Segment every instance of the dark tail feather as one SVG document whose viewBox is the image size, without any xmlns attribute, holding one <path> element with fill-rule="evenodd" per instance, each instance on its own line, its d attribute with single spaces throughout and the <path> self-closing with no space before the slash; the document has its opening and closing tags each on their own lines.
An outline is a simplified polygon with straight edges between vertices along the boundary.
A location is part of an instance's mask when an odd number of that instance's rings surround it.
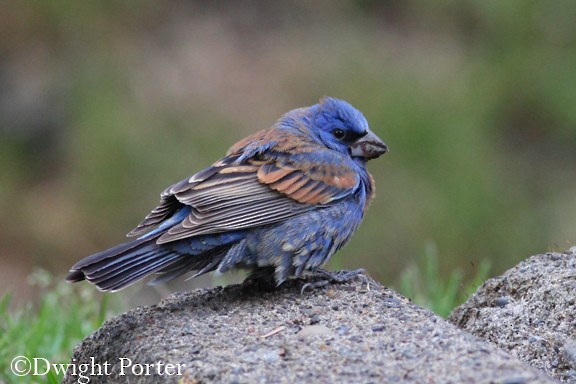
<svg viewBox="0 0 576 384">
<path fill-rule="evenodd" d="M 77 282 L 85 279 L 94 284 L 102 291 L 116 291 L 123 288 L 152 273 L 166 268 L 175 263 L 180 262 L 191 255 L 182 254 L 155 244 L 156 237 L 152 238 L 141 239 L 121 244 L 107 250 L 90 256 L 76 263 L 71 269 L 66 279 L 69 282 Z"/>
<path fill-rule="evenodd" d="M 199 255 L 192 257 L 183 258 L 156 272 L 159 276 L 147 283 L 150 285 L 156 285 L 181 276 L 191 271 L 199 271 L 190 278 L 193 278 L 215 270 L 222 261 L 230 247 L 229 245 L 218 247 Z"/>
</svg>

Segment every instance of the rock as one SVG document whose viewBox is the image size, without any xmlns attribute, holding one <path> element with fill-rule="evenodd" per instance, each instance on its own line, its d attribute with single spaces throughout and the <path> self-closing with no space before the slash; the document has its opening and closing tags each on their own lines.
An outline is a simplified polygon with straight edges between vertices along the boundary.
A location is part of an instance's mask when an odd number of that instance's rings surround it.
<svg viewBox="0 0 576 384">
<path fill-rule="evenodd" d="M 268 291 L 253 283 L 172 295 L 155 306 L 137 308 L 110 320 L 75 348 L 72 361 L 76 367 L 82 364 L 109 365 L 105 381 L 140 383 L 292 383 L 296 382 L 325 383 L 554 383 L 553 379 L 488 343 L 460 330 L 429 311 L 413 304 L 405 298 L 371 280 L 360 279 L 346 284 L 332 285 L 301 294 L 302 285 L 314 279 L 290 280 L 274 291 Z M 69 369 L 63 383 L 77 383 L 79 378 Z"/>
<path fill-rule="evenodd" d="M 530 364 L 561 380 L 576 384 L 576 253 L 573 248 L 563 253 L 550 253 L 534 256 L 519 264 L 502 275 L 485 282 L 473 296 L 450 315 L 449 320 L 459 327 L 498 346 Z"/>
</svg>

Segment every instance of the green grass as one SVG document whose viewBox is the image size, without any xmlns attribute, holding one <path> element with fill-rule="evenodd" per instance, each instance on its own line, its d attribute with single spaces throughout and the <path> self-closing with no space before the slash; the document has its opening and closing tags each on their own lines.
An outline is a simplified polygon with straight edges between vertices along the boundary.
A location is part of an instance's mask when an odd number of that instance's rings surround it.
<svg viewBox="0 0 576 384">
<path fill-rule="evenodd" d="M 116 311 L 111 310 L 118 307 L 111 295 L 103 295 L 90 286 L 73 286 L 53 277 L 45 271 L 37 271 L 30 276 L 29 281 L 42 292 L 36 306 L 30 303 L 16 308 L 11 307 L 11 294 L 4 295 L 0 301 L 0 383 L 24 383 L 37 382 L 60 383 L 64 373 L 57 374 L 52 370 L 45 376 L 27 376 L 19 377 L 13 374 L 10 368 L 11 361 L 17 356 L 24 356 L 31 360 L 35 358 L 44 358 L 54 364 L 68 363 L 73 349 L 80 341 L 97 328 Z M 44 365 L 40 363 L 39 368 L 43 369 Z"/>
<path fill-rule="evenodd" d="M 474 275 L 471 281 L 466 283 L 464 277 L 464 272 L 460 269 L 454 269 L 444 277 L 440 269 L 436 247 L 432 244 L 428 244 L 422 258 L 408 267 L 401 273 L 398 291 L 420 306 L 426 307 L 442 317 L 446 318 L 455 307 L 465 302 L 472 293 L 487 279 L 490 268 L 490 263 L 487 259 L 474 266 Z"/>
</svg>

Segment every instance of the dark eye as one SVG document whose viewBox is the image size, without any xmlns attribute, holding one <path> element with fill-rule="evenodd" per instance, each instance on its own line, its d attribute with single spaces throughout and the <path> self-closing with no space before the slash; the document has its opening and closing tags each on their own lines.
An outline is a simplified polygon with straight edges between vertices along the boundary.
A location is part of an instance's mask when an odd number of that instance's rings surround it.
<svg viewBox="0 0 576 384">
<path fill-rule="evenodd" d="M 343 139 L 345 137 L 345 133 L 344 130 L 340 129 L 341 128 L 337 128 L 332 131 L 334 137 L 339 140 Z"/>
</svg>

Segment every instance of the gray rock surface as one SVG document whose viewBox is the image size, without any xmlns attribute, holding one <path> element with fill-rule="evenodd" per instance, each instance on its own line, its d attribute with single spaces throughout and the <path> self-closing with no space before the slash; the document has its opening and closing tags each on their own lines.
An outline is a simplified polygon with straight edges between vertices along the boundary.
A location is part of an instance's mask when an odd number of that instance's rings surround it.
<svg viewBox="0 0 576 384">
<path fill-rule="evenodd" d="M 532 365 L 565 382 L 576 383 L 576 246 L 563 253 L 548 253 L 531 257 L 500 276 L 486 281 L 473 296 L 451 314 L 449 320 L 460 328 L 491 342 Z"/>
<path fill-rule="evenodd" d="M 268 291 L 253 283 L 172 295 L 155 306 L 137 308 L 108 321 L 97 331 L 85 339 L 74 351 L 72 362 L 78 367 L 82 364 L 104 366 L 107 362 L 110 375 L 90 376 L 91 382 L 170 383 L 496 383 L 506 384 L 551 383 L 556 381 L 492 345 L 458 329 L 429 311 L 415 305 L 393 291 L 360 279 L 346 284 L 332 285 L 301 294 L 302 280 L 289 280 L 275 291 Z M 80 379 L 69 370 L 63 383 L 76 383 Z M 150 364 L 148 375 L 144 364 Z M 173 364 L 166 373 L 166 364 Z M 176 375 L 179 363 L 181 376 Z"/>
</svg>

